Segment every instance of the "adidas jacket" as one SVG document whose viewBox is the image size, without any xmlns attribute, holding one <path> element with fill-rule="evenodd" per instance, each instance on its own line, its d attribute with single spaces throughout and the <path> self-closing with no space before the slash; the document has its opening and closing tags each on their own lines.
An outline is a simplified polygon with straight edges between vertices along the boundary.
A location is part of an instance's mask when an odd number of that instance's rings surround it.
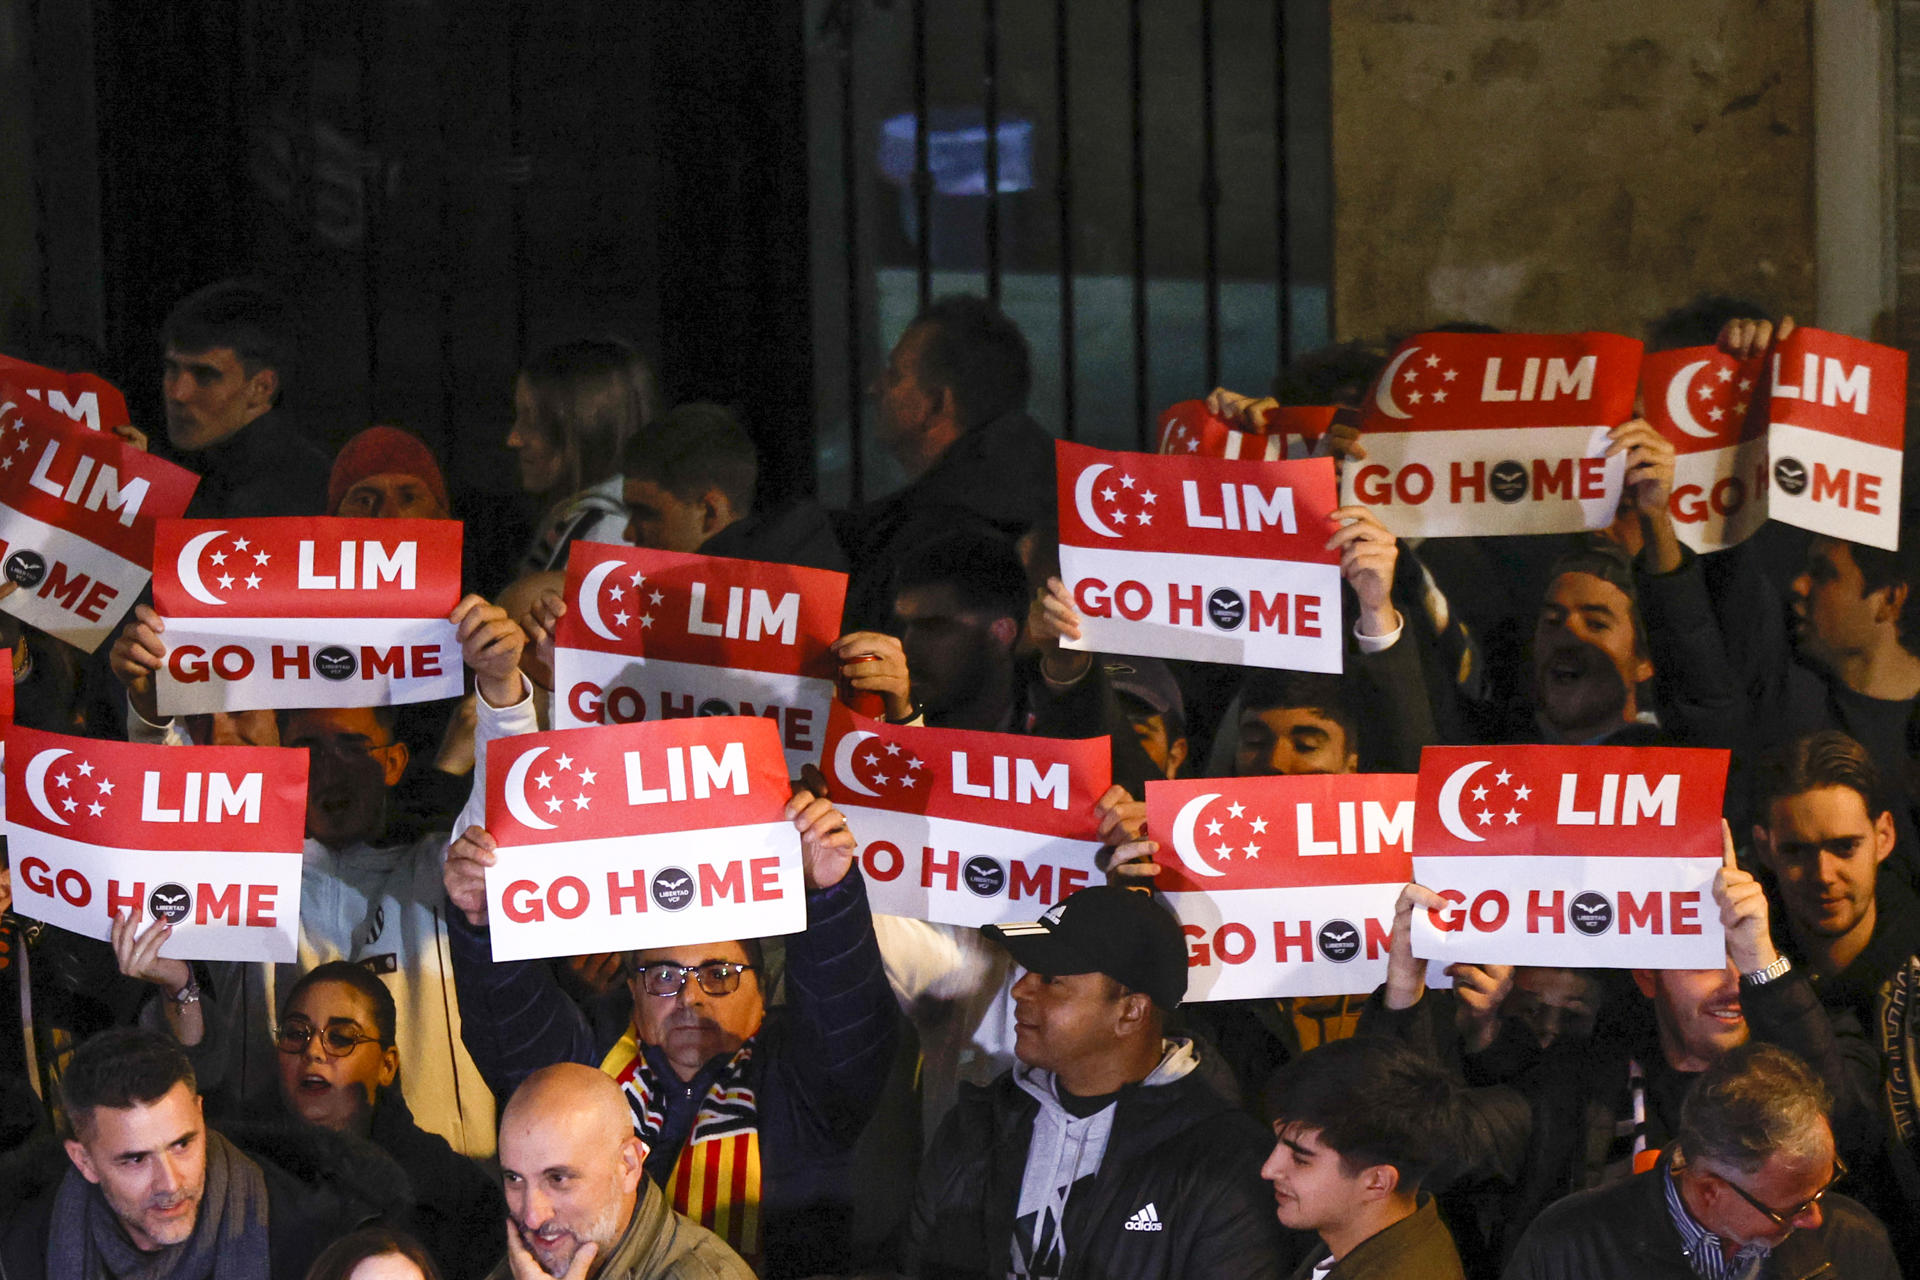
<svg viewBox="0 0 1920 1280">
<path fill-rule="evenodd" d="M 1265 1280 L 1283 1277 L 1301 1247 L 1280 1230 L 1269 1188 L 1258 1174 L 1272 1142 L 1255 1120 L 1229 1106 L 1193 1071 L 1166 1083 L 1129 1085 L 1119 1096 L 1098 1173 L 1075 1184 L 1065 1206 L 1062 1228 L 1064 1264 L 1058 1280 Z M 910 1225 L 906 1274 L 927 1280 L 1008 1276 L 1017 1207 L 1040 1102 L 1008 1072 L 984 1087 L 961 1085 L 959 1100 L 929 1147 Z"/>
</svg>

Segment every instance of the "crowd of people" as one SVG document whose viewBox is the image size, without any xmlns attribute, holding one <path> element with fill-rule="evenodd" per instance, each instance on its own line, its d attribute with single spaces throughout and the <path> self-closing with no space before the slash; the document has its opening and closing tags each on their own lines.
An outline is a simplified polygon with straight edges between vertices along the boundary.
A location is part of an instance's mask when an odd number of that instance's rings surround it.
<svg viewBox="0 0 1920 1280">
<path fill-rule="evenodd" d="M 1058 563 L 1054 437 L 1030 416 L 1027 342 L 995 305 L 964 295 L 934 301 L 906 327 L 875 386 L 878 437 L 911 478 L 900 491 L 847 511 L 761 501 L 755 445 L 733 410 L 701 402 L 662 409 L 647 361 L 619 339 L 575 340 L 536 353 L 515 380 L 510 446 L 541 513 L 521 554 L 468 566 L 455 624 L 471 692 L 454 703 L 164 717 L 154 693 L 169 647 L 164 620 L 143 602 L 98 655 L 82 655 L 0 613 L 22 726 L 150 743 L 304 747 L 311 758 L 296 961 L 190 962 L 164 955 L 171 925 L 124 916 L 97 942 L 9 913 L 0 941 L 0 1275 L 7 1280 L 570 1280 L 764 1276 L 1065 1277 L 1895 1277 L 1920 1240 L 1920 551 L 1885 551 L 1772 525 L 1733 549 L 1697 556 L 1675 535 L 1673 446 L 1638 418 L 1612 428 L 1626 483 L 1614 523 L 1592 534 L 1403 540 L 1369 507 L 1336 511 L 1346 655 L 1341 676 L 1088 653 Z M 1113 786 L 1094 805 L 1106 877 L 1029 921 L 969 929 L 872 912 L 848 821 L 818 775 L 795 782 L 787 810 L 804 870 L 805 930 L 782 937 L 722 939 L 552 960 L 494 960 L 484 876 L 497 854 L 483 806 L 487 744 L 550 725 L 553 648 L 570 548 L 602 541 L 848 572 L 838 683 L 897 724 L 1109 741 Z M 1401 893 L 1383 987 L 1344 996 L 1188 1003 L 1189 943 L 1153 888 L 1161 846 L 1142 803 L 1150 779 L 1414 771 L 1426 745 L 1519 742 L 1728 748 L 1727 855 L 1712 892 L 1728 943 L 1722 968 L 1624 971 L 1453 964 L 1450 989 L 1429 989 L 1410 920 L 1445 901 L 1416 883 Z M 202 477 L 189 515 L 461 518 L 439 458 L 399 425 L 374 424 L 328 459 L 280 407 L 300 397 L 288 304 L 254 283 L 222 281 L 180 302 L 162 331 L 166 420 L 149 445 Z M 1344 406 L 1320 447 L 1340 464 L 1366 455 L 1356 407 L 1387 353 L 1358 343 L 1309 355 L 1276 376 L 1272 398 L 1214 390 L 1211 411 L 1256 431 L 1274 403 Z M 1650 325 L 1651 345 L 1763 352 L 1782 335 L 1751 303 L 1705 298 Z"/>
</svg>

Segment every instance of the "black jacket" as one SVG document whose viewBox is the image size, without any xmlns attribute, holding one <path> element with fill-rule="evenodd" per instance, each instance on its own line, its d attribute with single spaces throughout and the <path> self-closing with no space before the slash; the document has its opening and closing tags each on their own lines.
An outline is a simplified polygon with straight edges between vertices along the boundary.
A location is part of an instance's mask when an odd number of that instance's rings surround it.
<svg viewBox="0 0 1920 1280">
<path fill-rule="evenodd" d="M 1273 1143 L 1257 1123 L 1215 1094 L 1196 1072 L 1167 1084 L 1127 1086 L 1120 1094 L 1100 1172 L 1076 1187 L 1065 1206 L 1066 1268 L 1060 1280 L 1258 1280 L 1281 1277 L 1301 1247 L 1280 1230 L 1270 1192 L 1258 1171 Z M 1003 1278 L 1008 1272 L 1018 1200 L 1038 1103 L 1005 1072 L 986 1087 L 962 1085 L 959 1099 L 928 1150 L 910 1227 L 906 1274 L 928 1280 Z M 1128 1230 L 1128 1221 L 1149 1204 L 1156 1210 L 1159 1230 Z"/>
<path fill-rule="evenodd" d="M 1504 1275 L 1504 1280 L 1551 1280 L 1697 1280 L 1682 1251 L 1682 1240 L 1670 1217 L 1661 1180 L 1669 1176 L 1664 1160 L 1660 1166 L 1618 1184 L 1565 1198 L 1545 1211 L 1528 1229 Z M 1822 1200 L 1823 1222 L 1817 1229 L 1796 1231 L 1772 1252 L 1759 1272 L 1760 1280 L 1899 1280 L 1900 1270 L 1881 1224 L 1851 1199 L 1834 1193 Z"/>
<path fill-rule="evenodd" d="M 763 514 L 757 511 L 720 530 L 698 548 L 701 554 L 785 564 L 845 573 L 849 566 L 826 511 L 814 503 L 802 501 Z"/>
<path fill-rule="evenodd" d="M 188 509 L 187 517 L 215 519 L 281 516 L 316 516 L 325 514 L 331 457 L 277 411 L 270 411 L 223 441 L 196 453 L 182 454 L 168 448 L 163 436 L 155 440 L 155 452 L 202 476 Z"/>
</svg>

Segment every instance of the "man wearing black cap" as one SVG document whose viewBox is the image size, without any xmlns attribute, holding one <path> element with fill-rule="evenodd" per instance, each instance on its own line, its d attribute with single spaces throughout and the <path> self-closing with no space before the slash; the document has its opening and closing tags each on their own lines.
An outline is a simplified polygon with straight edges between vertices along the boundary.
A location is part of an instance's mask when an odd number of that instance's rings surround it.
<svg viewBox="0 0 1920 1280">
<path fill-rule="evenodd" d="M 1056 1277 L 1072 1273 L 1108 1277 L 1279 1277 L 1295 1248 L 1284 1243 L 1258 1170 L 1269 1144 L 1258 1124 L 1223 1101 L 1194 1073 L 1199 1061 L 1191 1042 L 1163 1038 L 1163 1019 L 1185 996 L 1187 978 L 1186 946 L 1177 922 L 1145 894 L 1101 885 L 1075 893 L 1036 921 L 984 928 L 1026 971 L 1014 987 L 1017 1066 L 984 1087 L 966 1087 L 930 1146 L 913 1216 L 906 1271 L 916 1277 Z"/>
</svg>

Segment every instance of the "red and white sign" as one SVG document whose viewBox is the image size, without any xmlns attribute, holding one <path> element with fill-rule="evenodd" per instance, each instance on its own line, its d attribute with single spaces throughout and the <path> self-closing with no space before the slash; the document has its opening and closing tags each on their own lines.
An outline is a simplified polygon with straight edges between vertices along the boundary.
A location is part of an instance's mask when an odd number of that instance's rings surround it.
<svg viewBox="0 0 1920 1280">
<path fill-rule="evenodd" d="M 14 723 L 15 708 L 13 656 L 12 649 L 0 649 L 0 664 L 6 669 L 0 675 L 0 835 L 4 835 L 6 829 L 5 822 L 4 751 L 5 733 Z"/>
<path fill-rule="evenodd" d="M 90 373 L 66 373 L 0 354 L 0 383 L 8 383 L 24 391 L 50 409 L 91 430 L 111 430 L 131 423 L 131 418 L 122 393 L 105 379 Z"/>
<path fill-rule="evenodd" d="M 1647 356 L 1642 377 L 1646 417 L 1677 447 L 1676 480 L 1670 507 L 1680 538 L 1698 551 L 1709 551 L 1739 543 L 1769 518 L 1847 540 L 1889 549 L 1897 548 L 1905 424 L 1906 356 L 1902 351 L 1811 328 L 1796 328 L 1774 351 L 1742 362 L 1712 347 L 1686 348 Z"/>
<path fill-rule="evenodd" d="M 19 767 L 6 770 L 14 910 L 93 939 L 108 940 L 114 916 L 132 911 L 143 928 L 157 918 L 175 924 L 161 955 L 181 959 L 291 962 L 296 959 L 308 770 L 307 752 L 282 748 L 155 746 L 64 736 L 13 725 L 5 731 L 7 757 Z"/>
<path fill-rule="evenodd" d="M 833 797 L 856 837 L 875 912 L 966 926 L 1031 919 L 1035 911 L 1102 879 L 1094 858 L 1100 847 L 1094 803 L 1111 786 L 1108 739 L 1069 740 L 972 731 L 895 726 L 858 716 L 839 704 L 831 712 L 828 747 L 821 762 Z"/>
<path fill-rule="evenodd" d="M 167 520 L 155 529 L 155 608 L 166 624 L 167 657 L 156 686 L 160 712 L 171 715 L 281 707 L 361 707 L 458 697 L 464 690 L 462 655 L 449 614 L 460 599 L 462 525 L 435 520 L 258 518 L 225 521 Z"/>
<path fill-rule="evenodd" d="M 94 432 L 40 403 L 18 387 L 0 380 L 0 572 L 20 588 L 0 603 L 0 610 L 89 653 L 110 635 L 150 580 L 154 519 L 183 513 L 199 481 L 193 473 L 133 448 L 108 432 Z"/>
<path fill-rule="evenodd" d="M 1351 774 L 1160 781 L 1147 783 L 1148 835 L 1161 845 L 1157 884 L 1189 939 L 1189 1001 L 1369 993 L 1384 980 L 1396 899 L 1412 875 L 1415 774 Z"/>
<path fill-rule="evenodd" d="M 1203 400 L 1177 402 L 1161 415 L 1158 452 L 1164 454 L 1272 461 L 1313 457 L 1337 410 L 1332 406 L 1275 406 L 1264 414 L 1261 431 L 1245 431 L 1210 412 Z"/>
<path fill-rule="evenodd" d="M 1362 420 L 1367 459 L 1344 469 L 1342 500 L 1376 507 L 1384 524 L 1402 536 L 1428 536 L 1557 533 L 1604 527 L 1615 515 L 1624 476 L 1623 458 L 1605 459 L 1608 431 L 1633 417 L 1642 343 L 1606 332 L 1559 335 L 1424 333 L 1402 342 L 1370 391 Z"/>
<path fill-rule="evenodd" d="M 556 634 L 554 724 L 560 728 L 706 715 L 761 715 L 778 725 L 792 775 L 818 758 L 838 667 L 827 648 L 837 639 L 848 579 L 841 573 L 786 565 L 594 543 L 575 543 L 570 552 L 565 589 L 566 610 Z"/>
<path fill-rule="evenodd" d="M 1332 460 L 1269 462 L 1111 452 L 1063 441 L 1056 442 L 1062 575 L 1082 619 L 1082 639 L 1067 647 L 1096 651 L 1325 672 L 1342 670 L 1342 639 L 1339 555 L 1325 548 L 1334 530 L 1335 485 Z"/>
<path fill-rule="evenodd" d="M 792 933 L 806 928 L 799 834 L 783 814 L 791 788 L 776 728 L 764 718 L 728 716 L 598 727 L 515 736 L 488 744 L 486 826 L 499 845 L 497 862 L 486 874 L 493 957 L 502 960 L 581 954 Z"/>
<path fill-rule="evenodd" d="M 1729 753 L 1700 749 L 1524 745 L 1425 748 L 1419 775 L 1414 879 L 1454 903 L 1449 909 L 1414 913 L 1414 954 L 1431 960 L 1581 967 L 1712 969 L 1725 964 L 1724 938 L 1711 886 L 1722 861 L 1721 807 Z"/>
</svg>

